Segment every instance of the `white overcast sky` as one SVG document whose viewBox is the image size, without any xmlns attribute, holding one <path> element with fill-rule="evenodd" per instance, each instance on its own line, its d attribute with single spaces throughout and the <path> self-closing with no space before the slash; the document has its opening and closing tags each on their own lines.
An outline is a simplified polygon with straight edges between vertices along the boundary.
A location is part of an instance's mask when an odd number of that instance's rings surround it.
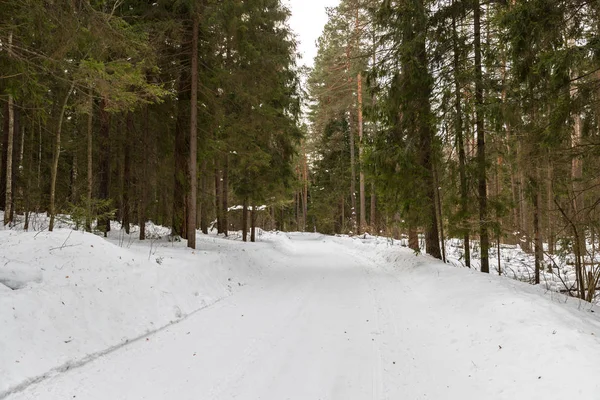
<svg viewBox="0 0 600 400">
<path fill-rule="evenodd" d="M 339 5 L 339 0 L 285 0 L 290 8 L 292 15 L 290 22 L 291 27 L 298 35 L 299 43 L 299 52 L 304 56 L 300 63 L 310 66 L 313 66 L 313 60 L 317 53 L 317 47 L 316 42 L 323 30 L 324 26 L 327 22 L 326 7 L 331 7 Z"/>
</svg>

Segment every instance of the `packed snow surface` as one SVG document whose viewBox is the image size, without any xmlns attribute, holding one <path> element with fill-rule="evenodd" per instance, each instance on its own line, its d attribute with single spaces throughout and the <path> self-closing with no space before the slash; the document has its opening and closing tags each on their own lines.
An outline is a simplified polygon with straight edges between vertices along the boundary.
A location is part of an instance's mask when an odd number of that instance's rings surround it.
<svg viewBox="0 0 600 400">
<path fill-rule="evenodd" d="M 0 287 L 0 398 L 15 399 L 268 399 L 339 400 L 388 399 L 597 399 L 600 392 L 600 321 L 591 305 L 516 281 L 449 266 L 379 238 L 343 238 L 309 234 L 264 233 L 257 244 L 199 235 L 197 251 L 188 250 L 182 242 L 171 243 L 162 238 L 139 242 L 117 233 L 108 240 L 89 234 L 60 230 L 51 234 L 0 231 Z"/>
</svg>

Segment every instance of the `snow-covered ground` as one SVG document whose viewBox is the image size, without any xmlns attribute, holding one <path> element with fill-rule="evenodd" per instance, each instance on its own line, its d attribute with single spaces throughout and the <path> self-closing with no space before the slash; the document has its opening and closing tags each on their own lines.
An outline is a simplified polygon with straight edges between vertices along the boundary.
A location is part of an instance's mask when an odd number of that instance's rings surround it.
<svg viewBox="0 0 600 400">
<path fill-rule="evenodd" d="M 52 233 L 27 233 L 17 230 L 0 231 L 0 279 L 16 290 L 0 285 L 0 398 L 13 399 L 344 399 L 545 399 L 564 398 L 597 399 L 599 391 L 600 321 L 590 304 L 514 280 L 449 266 L 380 238 L 348 238 L 306 234 L 264 233 L 256 244 L 198 234 L 198 251 L 187 250 L 183 242 L 169 243 L 164 231 L 154 226 L 154 239 L 142 243 L 115 230 L 107 240 L 94 235 L 62 229 Z"/>
<path fill-rule="evenodd" d="M 535 282 L 535 256 L 530 252 L 526 252 L 518 245 L 500 244 L 500 257 L 498 261 L 498 249 L 496 243 L 490 250 L 489 255 L 490 269 L 492 274 L 498 274 L 513 279 L 532 284 Z M 574 259 L 574 254 L 560 251 L 552 255 L 545 251 L 540 273 L 540 285 L 547 290 L 563 293 L 570 293 L 575 296 L 577 292 L 577 284 Z M 463 241 L 458 239 L 450 239 L 445 242 L 448 262 L 457 267 L 465 267 Z M 585 260 L 586 274 L 591 272 L 594 276 L 599 273 L 600 261 L 596 247 L 589 242 Z M 478 270 L 480 266 L 480 257 L 479 244 L 476 240 L 471 242 L 471 267 Z M 600 305 L 600 291 L 595 296 L 594 302 Z M 547 251 L 547 243 L 544 247 Z"/>
</svg>

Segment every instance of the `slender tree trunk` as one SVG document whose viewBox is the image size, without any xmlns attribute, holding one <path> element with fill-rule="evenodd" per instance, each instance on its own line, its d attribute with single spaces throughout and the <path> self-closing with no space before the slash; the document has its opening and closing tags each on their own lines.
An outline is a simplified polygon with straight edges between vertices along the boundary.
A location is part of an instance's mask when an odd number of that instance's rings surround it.
<svg viewBox="0 0 600 400">
<path fill-rule="evenodd" d="M 302 210 L 303 224 L 303 231 L 306 231 L 308 214 L 308 163 L 305 145 L 303 142 L 303 162 L 302 167 L 303 189 L 303 206 Z"/>
<path fill-rule="evenodd" d="M 4 216 L 3 220 L 5 226 L 11 223 L 12 191 L 12 171 L 13 145 L 15 128 L 14 103 L 13 95 L 9 92 L 5 120 L 8 120 L 5 126 L 5 130 L 3 150 L 4 150 L 3 165 L 3 174 L 2 187 L 3 193 L 2 204 L 4 207 Z M 8 52 L 9 56 L 12 56 L 13 33 L 9 31 L 8 48 Z"/>
<path fill-rule="evenodd" d="M 24 181 L 23 177 L 24 171 L 24 159 L 25 143 L 26 125 L 23 120 L 20 127 L 21 131 L 19 158 L 17 174 L 17 197 L 19 201 L 19 205 L 23 208 L 24 190 Z M 14 214 L 16 208 L 16 203 L 12 209 Z"/>
<path fill-rule="evenodd" d="M 86 203 L 86 231 L 91 233 L 92 215 L 92 204 L 93 182 L 93 96 L 90 89 L 87 124 L 87 132 L 86 136 L 87 140 L 87 180 Z"/>
<path fill-rule="evenodd" d="M 215 183 L 215 205 L 217 220 L 217 230 L 218 234 L 224 233 L 223 225 L 222 204 L 222 191 L 221 184 L 222 186 L 221 178 L 221 174 L 219 168 L 218 160 L 218 156 L 216 154 L 214 159 L 215 165 L 214 175 Z"/>
<path fill-rule="evenodd" d="M 8 140 L 10 127 L 9 126 L 10 119 L 9 106 L 9 101 L 5 102 L 3 123 L 2 138 L 2 152 L 0 152 L 1 161 L 0 164 L 0 209 L 4 210 L 6 201 L 6 180 L 7 158 Z"/>
<path fill-rule="evenodd" d="M 540 275 L 541 265 L 543 261 L 543 247 L 541 227 L 541 192 L 540 188 L 541 182 L 539 170 L 539 167 L 533 167 L 536 169 L 535 176 L 535 180 L 533 186 L 534 193 L 533 194 L 533 202 L 534 214 L 533 218 L 534 226 L 535 248 L 535 284 L 540 284 Z"/>
<path fill-rule="evenodd" d="M 296 192 L 295 197 L 295 205 L 296 227 L 296 231 L 301 231 L 302 227 L 301 216 L 301 206 L 302 196 L 301 192 Z"/>
<path fill-rule="evenodd" d="M 350 148 L 351 177 L 350 189 L 351 199 L 351 229 L 353 234 L 356 234 L 358 229 L 357 225 L 356 204 L 356 172 L 355 149 L 355 140 L 354 131 L 352 128 L 353 121 L 352 114 L 350 111 L 349 116 L 349 120 Z"/>
<path fill-rule="evenodd" d="M 373 234 L 378 234 L 377 224 L 376 217 L 376 196 L 375 183 L 371 182 L 371 191 L 370 212 L 370 223 L 371 229 L 373 229 Z"/>
<path fill-rule="evenodd" d="M 148 142 L 150 134 L 149 111 L 149 107 L 147 104 L 145 108 L 144 129 L 144 133 L 142 136 L 142 154 L 145 156 L 142 158 L 141 167 L 140 192 L 140 198 L 138 204 L 138 214 L 139 236 L 139 240 L 142 241 L 146 239 L 146 229 L 148 197 L 148 187 L 149 183 L 148 174 L 148 163 L 146 160 L 150 159 L 148 152 Z"/>
<path fill-rule="evenodd" d="M 365 177 L 363 169 L 363 111 L 362 80 L 362 75 L 360 72 L 357 77 L 358 85 L 357 91 L 358 95 L 358 125 L 359 147 L 359 163 L 358 161 L 359 169 L 359 192 L 360 206 L 359 233 L 364 232 L 366 225 L 366 210 L 365 187 Z"/>
<path fill-rule="evenodd" d="M 34 157 L 33 159 L 34 152 L 35 130 L 35 124 L 31 121 L 29 144 L 27 154 L 28 154 L 27 161 L 27 173 L 26 184 L 25 193 L 26 191 L 25 200 L 25 218 L 24 229 L 26 232 L 29 228 L 30 222 L 30 216 L 32 205 L 32 181 L 33 173 Z"/>
<path fill-rule="evenodd" d="M 197 209 L 197 127 L 198 123 L 197 118 L 198 77 L 198 63 L 199 19 L 197 11 L 193 9 L 192 55 L 191 64 L 191 100 L 190 107 L 191 111 L 190 122 L 190 152 L 189 165 L 190 191 L 187 212 L 187 216 L 188 248 L 196 249 Z"/>
<path fill-rule="evenodd" d="M 205 235 L 208 234 L 208 208 L 207 195 L 208 191 L 207 184 L 207 160 L 202 160 L 201 173 L 201 209 L 200 224 L 201 230 Z"/>
<path fill-rule="evenodd" d="M 577 225 L 580 232 L 580 245 L 582 256 L 585 256 L 586 250 L 585 234 L 584 230 L 579 227 L 582 223 L 583 218 L 582 214 L 584 209 L 583 178 L 583 161 L 581 157 L 579 147 L 582 141 L 582 120 L 581 115 L 578 110 L 573 116 L 574 123 L 571 138 L 571 146 L 573 154 L 571 165 L 571 177 L 573 196 L 572 209 L 573 207 L 573 222 Z M 574 84 L 571 90 L 571 96 L 575 98 L 577 90 Z"/>
<path fill-rule="evenodd" d="M 126 121 L 127 127 L 126 131 L 127 135 L 125 138 L 124 155 L 123 190 L 122 194 L 123 198 L 122 212 L 123 212 L 122 224 L 127 234 L 130 234 L 131 213 L 130 200 L 130 192 L 132 184 L 131 167 L 131 143 L 134 137 L 135 130 L 133 116 L 133 112 L 128 112 Z"/>
<path fill-rule="evenodd" d="M 242 237 L 244 242 L 247 242 L 248 224 L 248 198 L 244 198 L 243 202 L 242 217 Z"/>
<path fill-rule="evenodd" d="M 463 134 L 463 114 L 461 97 L 460 76 L 460 58 L 458 38 L 456 23 L 456 18 L 454 15 L 452 20 L 454 55 L 454 74 L 455 96 L 455 110 L 456 114 L 455 129 L 459 160 L 460 194 L 460 200 L 461 228 L 463 240 L 465 265 L 470 268 L 471 267 L 470 246 L 470 233 L 468 217 L 469 213 L 468 208 L 468 187 L 466 173 L 466 158 Z"/>
<path fill-rule="evenodd" d="M 8 130 L 6 134 L 6 155 L 5 180 L 6 184 L 5 189 L 4 224 L 5 226 L 13 222 L 10 220 L 12 203 L 12 175 L 13 153 L 14 129 L 14 102 L 13 97 L 10 93 L 8 96 Z"/>
<path fill-rule="evenodd" d="M 21 131 L 21 117 L 19 108 L 15 105 L 14 112 L 13 147 L 12 159 L 13 161 L 11 183 L 12 183 L 11 192 L 11 197 L 12 199 L 9 220 L 14 223 L 14 217 L 16 210 L 16 206 L 19 194 L 18 190 L 19 178 L 19 160 L 20 138 L 19 132 Z"/>
<path fill-rule="evenodd" d="M 257 214 L 256 210 L 257 206 L 253 205 L 251 211 L 250 220 L 251 218 L 251 242 L 256 242 L 256 224 Z"/>
<path fill-rule="evenodd" d="M 474 5 L 474 39 L 475 73 L 475 97 L 476 109 L 477 149 L 478 192 L 479 198 L 479 214 L 480 236 L 481 262 L 481 272 L 489 273 L 489 242 L 487 200 L 486 161 L 486 151 L 483 108 L 483 81 L 481 52 L 481 9 L 479 0 L 475 0 Z"/>
<path fill-rule="evenodd" d="M 228 198 L 229 190 L 228 180 L 229 174 L 229 156 L 227 153 L 224 158 L 223 173 L 222 188 L 222 226 L 223 232 L 226 237 L 228 236 L 229 228 L 228 214 L 229 210 L 229 196 Z"/>
<path fill-rule="evenodd" d="M 180 61 L 183 65 L 180 73 L 178 85 L 178 96 L 179 104 L 177 110 L 177 114 L 175 128 L 175 154 L 174 177 L 174 189 L 172 207 L 172 235 L 187 239 L 187 212 L 189 205 L 189 191 L 190 173 L 189 169 L 190 165 L 189 141 L 191 129 L 190 125 L 191 117 L 188 113 L 192 108 L 190 103 L 189 109 L 187 106 L 187 101 L 192 99 L 191 89 L 192 74 L 194 71 L 190 63 L 190 57 L 193 52 L 193 43 L 196 43 L 193 32 L 194 27 L 192 25 L 192 31 L 187 28 L 181 42 L 182 48 Z"/>
<path fill-rule="evenodd" d="M 42 157 L 43 137 L 42 132 L 43 134 L 42 121 L 40 117 L 39 124 L 39 133 L 38 131 L 39 137 L 38 151 L 37 164 L 37 182 L 38 196 L 40 195 L 41 187 L 41 173 Z M 38 202 L 38 209 L 42 207 L 41 206 Z M 39 203 L 42 199 L 38 199 Z"/>
<path fill-rule="evenodd" d="M 70 181 L 71 189 L 70 197 L 72 204 L 77 204 L 79 200 L 78 197 L 78 178 L 79 174 L 78 165 L 78 154 L 77 143 L 76 145 L 76 149 L 74 149 L 71 162 L 71 177 Z M 73 133 L 73 138 L 75 143 L 79 142 L 77 129 Z"/>
<path fill-rule="evenodd" d="M 554 231 L 554 222 L 552 210 L 553 208 L 552 202 L 553 192 L 553 169 L 550 161 L 548 161 L 547 176 L 547 183 L 546 187 L 547 191 L 547 207 L 546 214 L 547 212 L 548 236 L 548 253 L 552 255 L 555 253 L 555 240 L 556 242 Z"/>
<path fill-rule="evenodd" d="M 344 233 L 346 232 L 345 215 L 345 197 L 343 196 L 341 196 L 341 209 L 340 222 L 341 232 L 339 233 Z"/>
<path fill-rule="evenodd" d="M 50 202 L 50 214 L 49 231 L 52 233 L 54 226 L 56 211 L 55 201 L 56 191 L 56 185 L 61 144 L 61 135 L 64 116 L 69 99 L 74 89 L 75 82 L 72 82 L 63 103 L 59 116 L 57 129 L 55 139 L 55 146 L 51 171 Z"/>
<path fill-rule="evenodd" d="M 436 189 L 434 178 L 435 171 L 434 164 L 434 147 L 433 143 L 434 137 L 432 122 L 430 98 L 432 91 L 431 83 L 428 78 L 427 81 L 418 83 L 422 88 L 422 92 L 418 94 L 417 100 L 421 111 L 417 117 L 419 144 L 419 156 L 420 166 L 424 172 L 423 179 L 424 193 L 428 218 L 425 229 L 426 253 L 434 257 L 440 259 L 442 258 L 440 246 L 436 207 L 435 205 Z M 419 25 L 418 28 L 419 33 L 418 46 L 416 69 L 413 73 L 421 80 L 424 77 L 430 77 L 428 66 L 426 43 L 424 35 L 426 27 Z M 425 7 L 423 2 L 420 2 L 419 6 L 421 14 L 425 15 Z"/>
<path fill-rule="evenodd" d="M 440 241 L 442 253 L 442 261 L 446 262 L 445 237 L 444 232 L 442 210 L 442 200 L 440 190 L 439 180 L 436 167 L 434 167 L 434 181 L 436 188 L 436 194 L 437 214 L 439 222 L 440 236 Z"/>
<path fill-rule="evenodd" d="M 100 126 L 99 134 L 100 142 L 99 182 L 99 188 L 98 193 L 101 200 L 109 203 L 111 170 L 110 159 L 111 154 L 110 137 L 110 128 L 111 120 L 110 115 L 107 110 L 107 99 L 102 99 L 99 112 Z M 110 219 L 105 215 L 98 218 L 98 229 L 103 232 L 105 238 L 110 230 Z"/>
</svg>

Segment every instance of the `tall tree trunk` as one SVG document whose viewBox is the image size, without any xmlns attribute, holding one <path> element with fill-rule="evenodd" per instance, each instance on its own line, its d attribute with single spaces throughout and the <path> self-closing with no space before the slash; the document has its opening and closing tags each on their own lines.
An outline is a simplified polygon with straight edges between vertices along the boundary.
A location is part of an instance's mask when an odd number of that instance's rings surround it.
<svg viewBox="0 0 600 400">
<path fill-rule="evenodd" d="M 359 233 L 364 232 L 366 225 L 366 210 L 365 187 L 365 177 L 363 167 L 363 111 L 362 80 L 362 75 L 360 72 L 357 77 L 358 85 L 357 93 L 358 91 L 358 124 L 359 146 L 359 198 L 360 206 Z"/>
<path fill-rule="evenodd" d="M 303 143 L 302 171 L 303 193 L 303 200 L 302 205 L 303 203 L 302 213 L 303 225 L 302 230 L 306 231 L 307 226 L 308 210 L 308 161 L 306 152 L 305 143 Z"/>
<path fill-rule="evenodd" d="M 56 211 L 55 201 L 56 193 L 56 185 L 61 144 L 61 135 L 64 116 L 69 99 L 74 89 L 75 82 L 73 81 L 65 97 L 59 116 L 57 129 L 56 133 L 53 160 L 51 171 L 50 202 L 50 214 L 49 231 L 52 233 L 54 226 Z"/>
<path fill-rule="evenodd" d="M 19 108 L 15 105 L 14 111 L 13 146 L 12 159 L 13 161 L 11 183 L 11 197 L 12 199 L 9 220 L 14 223 L 14 217 L 16 210 L 16 206 L 18 199 L 19 191 L 18 193 L 19 175 L 19 161 L 20 137 L 19 133 L 21 130 L 21 114 Z"/>
<path fill-rule="evenodd" d="M 421 1 L 419 5 L 419 14 L 416 39 L 417 44 L 416 63 L 414 74 L 421 91 L 417 96 L 418 108 L 417 121 L 419 144 L 419 156 L 420 166 L 424 172 L 423 177 L 424 194 L 426 203 L 426 213 L 428 218 L 425 229 L 426 253 L 438 259 L 442 258 L 440 246 L 435 197 L 436 188 L 434 180 L 434 133 L 432 121 L 430 98 L 432 94 L 432 80 L 428 68 L 428 64 L 425 34 L 427 28 L 423 23 L 426 19 L 425 3 Z"/>
<path fill-rule="evenodd" d="M 486 161 L 486 150 L 484 124 L 483 103 L 483 86 L 481 36 L 481 9 L 479 0 L 475 0 L 474 5 L 474 39 L 475 73 L 475 103 L 477 139 L 477 160 L 478 182 L 479 208 L 480 244 L 481 254 L 481 272 L 489 273 L 489 242 L 487 200 Z"/>
<path fill-rule="evenodd" d="M 440 241 L 442 253 L 442 259 L 445 263 L 446 261 L 445 239 L 443 223 L 442 206 L 442 199 L 440 191 L 439 179 L 437 173 L 437 169 L 434 165 L 434 181 L 436 189 L 436 193 L 437 215 L 439 221 Z"/>
<path fill-rule="evenodd" d="M 540 271 L 543 260 L 543 247 L 541 227 L 541 188 L 540 190 L 541 181 L 539 167 L 534 167 L 536 171 L 535 174 L 535 180 L 532 185 L 534 191 L 533 195 L 534 219 L 533 217 L 534 225 L 535 249 L 535 284 L 540 284 Z"/>
<path fill-rule="evenodd" d="M 573 210 L 573 221 L 578 227 L 580 234 L 580 247 L 582 256 L 585 256 L 586 251 L 585 234 L 584 229 L 581 228 L 583 217 L 582 215 L 584 207 L 583 175 L 583 161 L 581 157 L 579 147 L 582 141 L 582 120 L 580 112 L 576 111 L 573 116 L 574 123 L 571 138 L 571 146 L 573 154 L 571 165 L 571 177 L 573 196 L 572 206 Z M 574 84 L 571 90 L 571 96 L 575 98 L 577 90 Z"/>
<path fill-rule="evenodd" d="M 175 145 L 174 188 L 172 208 L 172 235 L 187 239 L 187 210 L 186 205 L 189 206 L 189 176 L 190 157 L 188 144 L 191 130 L 190 124 L 192 118 L 188 113 L 191 109 L 191 105 L 187 108 L 187 101 L 191 101 L 192 95 L 190 90 L 193 70 L 190 64 L 190 55 L 194 50 L 191 48 L 194 41 L 193 26 L 192 30 L 186 29 L 181 43 L 183 51 L 180 54 L 181 71 L 179 76 L 178 89 L 178 103 L 175 130 Z"/>
<path fill-rule="evenodd" d="M 87 179 L 86 202 L 86 224 L 85 228 L 87 232 L 91 232 L 92 216 L 92 204 L 93 182 L 93 107 L 94 103 L 92 91 L 90 89 L 87 121 L 87 132 L 86 136 L 87 140 Z"/>
<path fill-rule="evenodd" d="M 201 194 L 200 205 L 201 209 L 200 222 L 200 226 L 201 230 L 205 235 L 208 234 L 208 206 L 207 195 L 208 191 L 207 184 L 207 161 L 203 159 L 201 169 Z"/>
<path fill-rule="evenodd" d="M 172 235 L 186 238 L 186 217 L 185 213 L 186 195 L 186 181 L 188 177 L 188 157 L 185 156 L 188 154 L 186 143 L 186 130 L 185 128 L 187 124 L 183 121 L 185 118 L 183 111 L 179 110 L 175 131 L 175 165 L 174 188 L 173 204 L 172 219 Z"/>
<path fill-rule="evenodd" d="M 353 234 L 357 234 L 356 195 L 356 172 L 355 149 L 355 140 L 354 131 L 352 127 L 353 122 L 352 113 L 351 111 L 349 114 L 349 121 L 350 149 L 351 178 L 350 186 L 351 202 L 351 229 Z"/>
<path fill-rule="evenodd" d="M 229 196 L 228 198 L 229 190 L 228 178 L 229 176 L 229 156 L 227 153 L 224 158 L 222 188 L 222 226 L 223 232 L 226 237 L 228 236 L 229 228 L 228 214 L 229 210 Z"/>
<path fill-rule="evenodd" d="M 7 154 L 9 131 L 10 130 L 9 125 L 10 120 L 9 115 L 9 103 L 8 101 L 4 103 L 4 113 L 2 135 L 2 150 L 0 154 L 0 209 L 4 210 L 6 201 L 6 178 L 7 158 Z"/>
<path fill-rule="evenodd" d="M 554 220 L 552 211 L 553 207 L 552 203 L 553 193 L 553 169 L 550 160 L 548 160 L 547 173 L 547 183 L 546 187 L 547 191 L 547 207 L 546 214 L 547 212 L 548 248 L 548 253 L 551 255 L 555 253 L 555 245 Z"/>
<path fill-rule="evenodd" d="M 5 174 L 5 185 L 4 224 L 6 226 L 12 222 L 10 219 L 12 203 L 12 175 L 13 153 L 14 129 L 14 102 L 13 97 L 10 93 L 8 96 L 8 129 L 6 133 L 6 154 L 5 158 L 6 162 L 6 166 L 4 170 Z"/>
<path fill-rule="evenodd" d="M 107 110 L 107 99 L 102 99 L 99 112 L 100 126 L 99 132 L 100 146 L 99 177 L 99 182 L 98 195 L 99 199 L 106 203 L 109 203 L 111 166 L 110 163 L 111 159 L 110 132 L 110 128 L 111 120 L 110 115 Z M 105 215 L 103 215 L 98 218 L 98 229 L 104 233 L 105 238 L 110 230 L 110 219 Z"/>
<path fill-rule="evenodd" d="M 149 158 L 148 149 L 148 142 L 150 134 L 149 113 L 149 107 L 147 104 L 145 108 L 144 127 L 144 132 L 142 135 L 142 152 L 143 156 L 141 164 L 141 179 L 139 179 L 140 191 L 140 197 L 138 203 L 138 216 L 139 236 L 139 240 L 142 241 L 146 239 L 146 229 L 148 197 L 148 187 L 149 183 L 148 174 L 148 162 Z"/>
<path fill-rule="evenodd" d="M 461 216 L 460 221 L 463 240 L 465 265 L 470 268 L 471 267 L 470 246 L 470 233 L 468 217 L 469 213 L 468 208 L 468 187 L 466 173 L 466 158 L 463 131 L 463 114 L 461 97 L 460 76 L 460 58 L 458 38 L 456 23 L 456 17 L 453 15 L 452 24 L 453 33 L 454 71 L 455 99 L 455 108 L 456 116 L 455 125 L 456 141 L 458 150 L 459 160 L 460 194 L 460 212 Z"/>
<path fill-rule="evenodd" d="M 191 66 L 191 98 L 190 107 L 191 111 L 190 122 L 190 149 L 189 168 L 190 188 L 187 212 L 188 232 L 188 248 L 196 249 L 197 208 L 197 123 L 198 72 L 198 55 L 199 17 L 197 11 L 193 9 L 192 53 Z"/>
<path fill-rule="evenodd" d="M 71 188 L 70 199 L 73 204 L 77 204 L 79 200 L 78 197 L 78 177 L 79 173 L 78 168 L 79 168 L 78 163 L 78 154 L 77 143 L 79 142 L 77 129 L 73 133 L 73 140 L 76 144 L 75 145 L 76 148 L 73 151 L 71 162 L 71 175 L 70 184 Z"/>
<path fill-rule="evenodd" d="M 26 165 L 27 163 L 27 174 L 25 192 L 25 218 L 24 229 L 26 232 L 29 228 L 30 222 L 30 216 L 32 209 L 32 179 L 33 175 L 34 155 L 35 127 L 35 124 L 31 121 L 30 130 L 29 144 L 27 152 L 28 155 Z"/>
<path fill-rule="evenodd" d="M 37 164 L 37 183 L 38 195 L 40 198 L 41 188 L 41 173 L 42 157 L 43 137 L 42 120 L 40 117 L 39 122 L 39 130 L 38 134 L 39 136 Z M 42 208 L 40 203 L 42 199 L 38 198 L 38 209 Z"/>
<path fill-rule="evenodd" d="M 22 121 L 20 128 L 21 132 L 20 144 L 19 153 L 19 159 L 17 173 L 16 181 L 17 183 L 16 188 L 17 196 L 21 209 L 23 208 L 24 192 L 24 164 L 23 166 L 24 161 L 25 141 L 26 127 L 25 121 Z M 13 208 L 13 214 L 16 209 L 16 204 Z"/>
<path fill-rule="evenodd" d="M 122 224 L 127 234 L 130 234 L 131 213 L 130 198 L 130 192 L 132 184 L 131 167 L 131 151 L 132 141 L 134 138 L 135 127 L 132 112 L 128 112 L 126 121 L 127 127 L 126 131 L 128 135 L 125 137 L 124 156 L 123 191 L 123 200 L 122 214 L 123 212 Z"/>
</svg>

